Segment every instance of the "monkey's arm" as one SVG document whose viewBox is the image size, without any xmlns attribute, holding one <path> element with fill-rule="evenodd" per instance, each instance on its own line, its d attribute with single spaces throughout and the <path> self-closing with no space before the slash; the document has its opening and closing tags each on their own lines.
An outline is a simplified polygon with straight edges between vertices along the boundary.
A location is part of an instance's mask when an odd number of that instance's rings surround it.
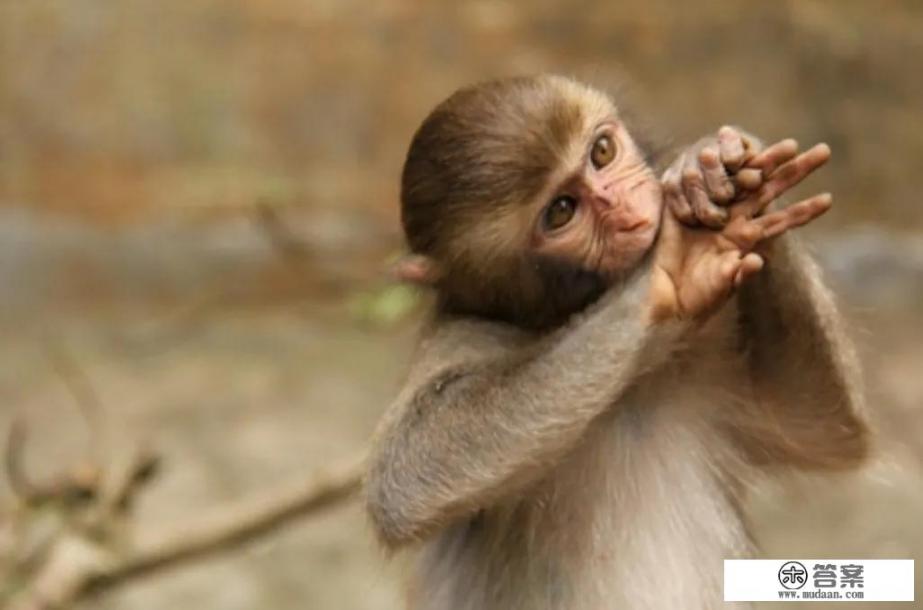
<svg viewBox="0 0 923 610">
<path fill-rule="evenodd" d="M 662 362 L 678 342 L 687 323 L 676 321 L 654 324 L 645 321 L 646 278 L 637 279 L 622 292 L 605 295 L 602 301 L 567 327 L 525 347 L 511 331 L 486 322 L 443 322 L 422 345 L 406 386 L 386 414 L 375 437 L 366 484 L 367 508 L 382 541 L 391 548 L 421 539 L 434 530 L 517 491 L 534 480 L 577 443 L 591 421 L 610 406 L 641 374 Z"/>
<path fill-rule="evenodd" d="M 754 396 L 744 407 L 729 414 L 731 430 L 755 462 L 832 468 L 852 465 L 866 454 L 867 432 L 861 417 L 862 401 L 857 363 L 839 316 L 814 262 L 789 234 L 781 234 L 775 217 L 792 219 L 791 227 L 807 223 L 830 206 L 830 197 L 822 195 L 763 213 L 766 206 L 826 162 L 831 151 L 821 144 L 799 155 L 795 140 L 784 140 L 767 147 L 753 135 L 738 128 L 724 127 L 716 135 L 707 137 L 687 148 L 663 175 L 665 198 L 674 215 L 687 224 L 727 225 L 721 230 L 746 250 L 756 248 L 749 231 L 733 227 L 740 218 L 753 218 L 757 236 L 776 239 L 756 252 L 766 256 L 766 267 L 742 284 L 739 299 L 742 316 L 742 333 L 752 375 Z M 742 180 L 745 172 L 756 173 Z"/>
<path fill-rule="evenodd" d="M 868 452 L 868 432 L 863 416 L 864 409 L 858 362 L 830 293 L 823 283 L 819 268 L 795 238 L 783 234 L 769 249 L 766 267 L 741 288 L 739 299 L 745 341 L 756 399 L 739 431 L 743 436 L 743 445 L 755 462 L 763 464 L 782 464 L 806 468 L 838 469 L 856 465 Z"/>
</svg>

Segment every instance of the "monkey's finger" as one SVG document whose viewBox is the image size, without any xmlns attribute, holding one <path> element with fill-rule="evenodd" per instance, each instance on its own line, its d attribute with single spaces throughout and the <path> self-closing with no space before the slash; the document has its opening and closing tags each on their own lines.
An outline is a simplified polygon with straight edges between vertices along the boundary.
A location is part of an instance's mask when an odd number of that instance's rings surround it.
<svg viewBox="0 0 923 610">
<path fill-rule="evenodd" d="M 744 155 L 745 159 L 743 165 L 747 165 L 748 161 L 762 151 L 763 146 L 759 141 L 754 139 L 744 132 L 741 131 L 741 136 L 745 152 Z"/>
<path fill-rule="evenodd" d="M 696 219 L 706 227 L 718 229 L 724 226 L 729 216 L 726 208 L 720 207 L 711 201 L 706 187 L 704 175 L 697 167 L 683 169 L 682 180 L 683 192 L 690 203 Z"/>
<path fill-rule="evenodd" d="M 745 160 L 746 151 L 743 139 L 740 132 L 736 129 L 730 126 L 722 126 L 718 132 L 718 141 L 721 163 L 732 173 L 739 169 L 743 164 Z"/>
<path fill-rule="evenodd" d="M 727 252 L 719 258 L 718 262 L 717 283 L 713 286 L 713 290 L 719 295 L 728 295 L 736 285 L 736 279 L 741 272 L 743 266 L 744 258 L 741 258 L 737 252 Z"/>
<path fill-rule="evenodd" d="M 743 258 L 734 279 L 734 285 L 739 288 L 745 280 L 761 271 L 764 265 L 764 259 L 759 255 L 755 253 L 748 253 Z"/>
<path fill-rule="evenodd" d="M 676 164 L 667 169 L 662 178 L 662 185 L 665 203 L 679 221 L 689 226 L 693 226 L 697 223 L 691 206 L 686 198 L 682 188 L 680 176 L 680 169 L 685 158 L 685 152 Z"/>
<path fill-rule="evenodd" d="M 684 225 L 691 227 L 695 227 L 698 223 L 690 205 L 678 186 L 677 190 L 670 193 L 665 196 L 665 200 L 668 208 L 675 218 Z"/>
<path fill-rule="evenodd" d="M 796 140 L 789 138 L 776 143 L 770 146 L 754 157 L 747 162 L 746 167 L 761 170 L 763 176 L 770 176 L 779 166 L 795 157 L 798 152 L 799 146 Z"/>
<path fill-rule="evenodd" d="M 668 209 L 663 211 L 657 247 L 657 258 L 661 261 L 663 269 L 679 269 L 685 252 L 682 236 L 686 229 L 672 211 Z"/>
<path fill-rule="evenodd" d="M 746 211 L 752 216 L 756 216 L 770 203 L 783 193 L 801 182 L 804 178 L 823 165 L 829 160 L 831 152 L 829 147 L 825 144 L 819 144 L 780 166 L 746 204 Z"/>
<path fill-rule="evenodd" d="M 719 204 L 729 204 L 735 196 L 735 188 L 722 163 L 719 151 L 708 146 L 700 151 L 698 158 L 710 199 Z"/>
<path fill-rule="evenodd" d="M 693 273 L 689 281 L 680 285 L 679 300 L 683 309 L 694 317 L 705 316 L 716 310 L 732 291 L 734 287 L 734 279 L 741 266 L 741 259 L 738 252 L 732 251 L 728 251 L 721 253 L 710 253 L 693 268 Z"/>
<path fill-rule="evenodd" d="M 748 167 L 744 167 L 733 176 L 733 180 L 737 191 L 752 191 L 758 189 L 763 182 L 763 173 L 758 169 Z"/>
<path fill-rule="evenodd" d="M 723 232 L 722 236 L 729 240 L 740 252 L 744 253 L 751 252 L 763 237 L 763 228 L 750 219 L 744 216 L 736 216 L 728 225 Z"/>
<path fill-rule="evenodd" d="M 806 199 L 782 209 L 753 220 L 751 224 L 759 228 L 761 233 L 761 241 L 773 238 L 789 230 L 809 223 L 829 210 L 832 205 L 832 196 L 828 193 L 823 193 Z"/>
</svg>

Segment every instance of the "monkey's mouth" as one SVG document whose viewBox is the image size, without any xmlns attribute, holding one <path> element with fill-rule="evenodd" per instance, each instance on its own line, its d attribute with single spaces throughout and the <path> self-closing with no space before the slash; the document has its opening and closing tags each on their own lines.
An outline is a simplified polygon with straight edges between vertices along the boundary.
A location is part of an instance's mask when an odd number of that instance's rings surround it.
<svg viewBox="0 0 923 610">
<path fill-rule="evenodd" d="M 632 233 L 646 228 L 650 226 L 650 222 L 646 219 L 637 219 L 630 222 L 630 223 L 619 228 L 620 232 L 628 233 Z"/>
<path fill-rule="evenodd" d="M 628 235 L 643 232 L 651 227 L 651 222 L 648 218 L 636 217 L 627 219 L 623 217 L 609 217 L 606 223 L 608 230 L 617 235 Z"/>
</svg>

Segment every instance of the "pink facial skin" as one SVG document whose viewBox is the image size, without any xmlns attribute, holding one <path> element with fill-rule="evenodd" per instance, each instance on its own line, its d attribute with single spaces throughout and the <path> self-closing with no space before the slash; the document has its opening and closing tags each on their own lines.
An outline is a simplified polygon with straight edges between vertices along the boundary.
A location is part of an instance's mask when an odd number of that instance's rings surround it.
<svg viewBox="0 0 923 610">
<path fill-rule="evenodd" d="M 606 277 L 614 277 L 636 266 L 653 244 L 659 227 L 663 200 L 660 182 L 624 128 L 620 124 L 606 123 L 595 131 L 589 145 L 590 149 L 599 136 L 608 135 L 617 147 L 615 157 L 605 166 L 597 168 L 587 154 L 581 167 L 563 182 L 553 194 L 552 200 L 563 195 L 576 200 L 576 208 L 572 218 L 564 225 L 550 230 L 543 225 L 541 213 L 535 230 L 534 247 L 538 254 L 571 261 L 585 269 L 595 271 Z"/>
</svg>

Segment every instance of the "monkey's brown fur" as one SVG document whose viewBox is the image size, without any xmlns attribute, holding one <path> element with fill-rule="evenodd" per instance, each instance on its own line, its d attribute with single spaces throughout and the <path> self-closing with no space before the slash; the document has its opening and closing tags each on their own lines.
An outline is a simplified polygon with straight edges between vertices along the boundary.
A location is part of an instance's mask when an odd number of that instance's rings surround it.
<svg viewBox="0 0 923 610">
<path fill-rule="evenodd" d="M 721 560 L 749 555 L 752 550 L 738 496 L 759 470 L 783 467 L 838 469 L 855 465 L 867 452 L 856 360 L 816 267 L 788 234 L 772 245 L 767 269 L 753 278 L 700 329 L 684 319 L 649 325 L 643 315 L 650 263 L 644 263 L 615 286 L 585 302 L 566 303 L 574 313 L 564 324 L 515 324 L 520 305 L 509 305 L 520 289 L 515 260 L 481 263 L 499 274 L 482 271 L 440 290 L 474 290 L 480 280 L 503 316 L 475 316 L 443 307 L 425 332 L 403 390 L 383 418 L 376 437 L 366 484 L 368 510 L 382 542 L 391 549 L 414 543 L 421 545 L 412 604 L 419 610 L 597 610 L 605 608 L 715 608 L 722 605 Z M 541 78 L 516 82 L 515 104 L 505 107 L 488 86 L 436 111 L 438 124 L 458 127 L 420 129 L 432 159 L 409 159 L 405 177 L 405 226 L 412 249 L 440 258 L 457 254 L 439 249 L 475 226 L 470 206 L 487 205 L 481 196 L 528 197 L 549 161 L 528 151 L 524 165 L 512 157 L 518 135 L 535 136 L 535 151 L 567 138 L 572 114 L 596 102 L 591 93 L 581 98 L 566 80 Z M 509 277 L 511 291 L 488 284 Z M 441 164 L 439 150 L 461 156 Z M 516 122 L 523 114 L 546 122 Z M 504 176 L 506 158 L 517 177 Z M 534 295 L 548 288 L 537 282 Z"/>
<path fill-rule="evenodd" d="M 508 245 L 522 236 L 508 231 L 517 224 L 515 217 L 542 190 L 561 157 L 592 115 L 611 102 L 597 91 L 561 77 L 548 76 L 540 78 L 515 78 L 488 82 L 462 89 L 438 106 L 422 124 L 413 138 L 402 175 L 402 221 L 411 250 L 431 257 L 452 268 L 437 284 L 441 310 L 482 316 L 537 328 L 558 323 L 599 296 L 605 288 L 602 277 L 556 261 L 525 257 L 523 244 Z"/>
</svg>

